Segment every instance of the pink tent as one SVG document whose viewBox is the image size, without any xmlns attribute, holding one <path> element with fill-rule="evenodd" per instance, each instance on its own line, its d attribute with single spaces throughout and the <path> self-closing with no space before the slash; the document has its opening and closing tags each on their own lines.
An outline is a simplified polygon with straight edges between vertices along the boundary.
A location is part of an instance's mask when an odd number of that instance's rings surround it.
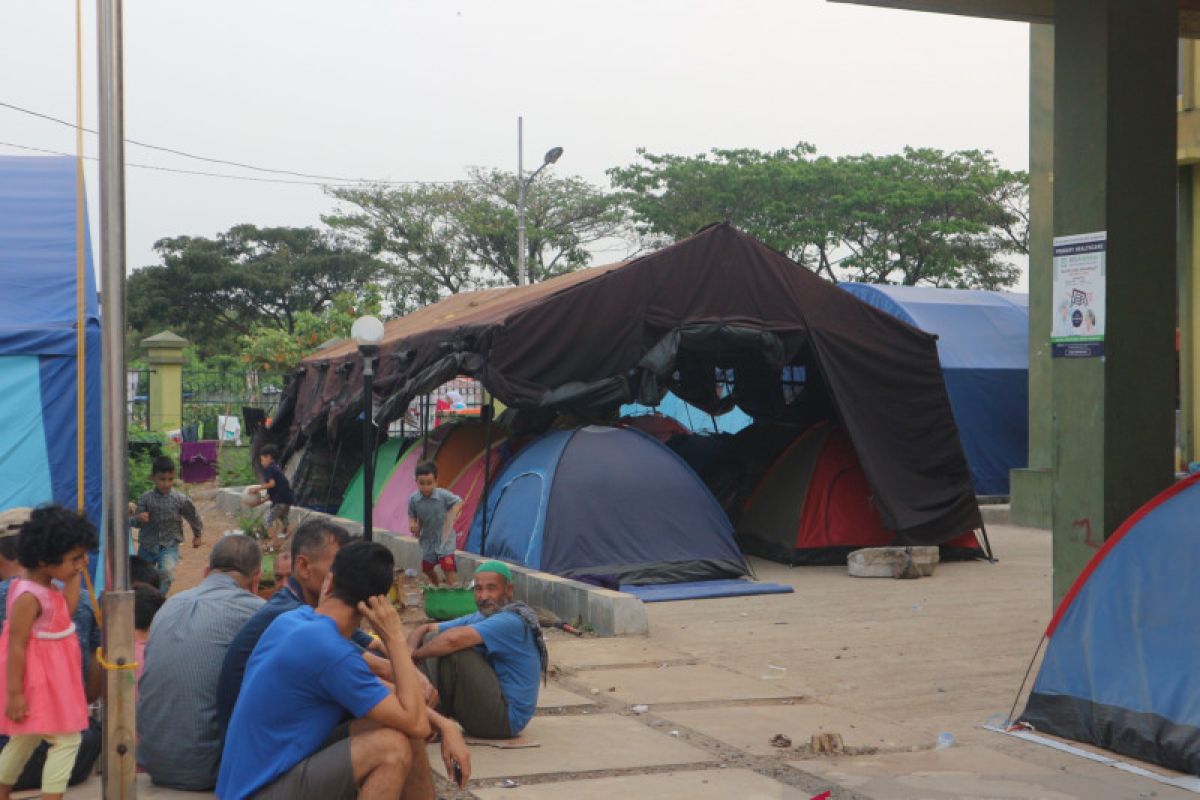
<svg viewBox="0 0 1200 800">
<path fill-rule="evenodd" d="M 440 485 L 463 496 L 454 489 L 460 476 L 473 464 L 484 450 L 486 427 L 475 421 L 458 421 L 440 426 L 428 435 L 425 443 L 417 442 L 405 455 L 397 465 L 378 499 L 373 519 L 380 528 L 403 534 L 408 534 L 407 506 L 410 496 L 417 490 L 414 469 L 423 460 L 430 460 L 436 463 Z M 482 492 L 482 477 L 479 478 L 479 491 Z M 465 522 L 469 526 L 469 515 Z M 463 515 L 469 510 L 464 508 Z"/>
<path fill-rule="evenodd" d="M 450 491 L 462 498 L 464 505 L 454 525 L 458 549 L 464 549 L 475 514 L 484 492 L 485 465 L 484 452 L 480 452 L 467 466 L 450 486 Z M 491 476 L 495 478 L 502 459 L 498 446 L 501 442 L 494 443 L 491 452 Z"/>
</svg>

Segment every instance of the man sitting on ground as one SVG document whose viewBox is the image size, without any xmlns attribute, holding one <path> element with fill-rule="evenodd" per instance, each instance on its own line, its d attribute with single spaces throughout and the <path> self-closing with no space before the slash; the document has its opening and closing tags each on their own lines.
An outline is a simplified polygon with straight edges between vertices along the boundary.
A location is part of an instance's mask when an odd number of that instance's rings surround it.
<svg viewBox="0 0 1200 800">
<path fill-rule="evenodd" d="M 385 596 L 393 580 L 394 560 L 389 550 L 380 543 L 356 542 L 339 549 L 315 610 L 305 605 L 277 617 L 261 637 L 247 665 L 244 686 L 235 705 L 228 732 L 216 792 L 220 800 L 336 800 L 343 798 L 415 800 L 434 797 L 424 743 L 433 726 L 442 735 L 442 753 L 450 776 L 460 771 L 463 783 L 470 774 L 469 756 L 461 734 L 452 722 L 426 709 L 420 682 L 405 641 L 400 617 Z M 394 693 L 369 671 L 358 650 L 347 640 L 365 617 L 384 643 L 396 675 Z M 346 712 L 356 719 L 342 725 Z"/>
<path fill-rule="evenodd" d="M 229 535 L 218 540 L 211 553 L 206 576 L 200 585 L 170 597 L 154 617 L 146 644 L 144 671 L 138 687 L 137 718 L 139 736 L 138 759 L 155 784 L 192 791 L 209 790 L 215 785 L 223 738 L 217 718 L 216 691 L 220 669 L 230 642 L 251 615 L 265 603 L 256 593 L 261 571 L 261 550 L 254 540 L 242 535 Z"/>
<path fill-rule="evenodd" d="M 305 605 L 316 607 L 323 584 L 338 551 L 351 540 L 346 529 L 332 522 L 313 517 L 298 527 L 291 541 L 292 573 L 285 584 L 245 624 L 234 638 L 226 653 L 220 674 L 217 691 L 218 714 L 222 730 L 226 729 L 243 682 L 246 665 L 261 636 L 279 615 Z M 382 652 L 382 645 L 361 629 L 354 629 L 350 640 L 363 649 L 366 661 L 376 675 L 388 681 L 393 677 L 390 662 L 376 653 Z"/>
<path fill-rule="evenodd" d="M 477 612 L 451 621 L 420 626 L 410 635 L 409 646 L 440 697 L 439 709 L 462 725 L 469 735 L 485 738 L 506 739 L 518 736 L 532 717 L 536 708 L 539 677 L 545 678 L 548 658 L 537 616 L 527 604 L 514 601 L 511 571 L 502 561 L 486 561 L 475 570 L 474 585 Z"/>
</svg>

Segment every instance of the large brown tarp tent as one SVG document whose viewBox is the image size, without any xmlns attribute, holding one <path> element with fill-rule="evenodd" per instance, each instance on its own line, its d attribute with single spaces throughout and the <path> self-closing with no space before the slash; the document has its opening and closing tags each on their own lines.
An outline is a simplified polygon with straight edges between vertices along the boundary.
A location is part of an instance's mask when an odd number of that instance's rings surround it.
<svg viewBox="0 0 1200 800">
<path fill-rule="evenodd" d="M 939 364 L 935 338 L 876 309 L 810 273 L 785 256 L 728 225 L 718 223 L 659 251 L 627 262 L 583 270 L 537 284 L 456 295 L 387 324 L 375 381 L 380 426 L 400 417 L 412 399 L 463 373 L 476 378 L 510 408 L 606 416 L 630 400 L 653 406 L 668 389 L 702 409 L 718 414 L 736 405 L 756 418 L 801 424 L 832 418 L 844 424 L 872 487 L 883 522 L 908 542 L 935 545 L 982 524 Z M 361 359 L 350 341 L 306 358 L 287 388 L 269 436 L 292 447 L 313 436 L 328 441 L 360 429 Z"/>
</svg>

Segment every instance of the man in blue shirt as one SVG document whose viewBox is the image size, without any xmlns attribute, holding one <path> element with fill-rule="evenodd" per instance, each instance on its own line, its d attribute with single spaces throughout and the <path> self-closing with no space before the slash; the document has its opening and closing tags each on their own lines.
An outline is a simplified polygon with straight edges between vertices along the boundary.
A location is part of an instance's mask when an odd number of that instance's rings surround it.
<svg viewBox="0 0 1200 800">
<path fill-rule="evenodd" d="M 546 651 L 536 614 L 525 603 L 514 602 L 511 572 L 504 562 L 486 561 L 476 569 L 473 583 L 478 612 L 451 621 L 420 626 L 409 637 L 409 647 L 440 696 L 439 709 L 461 724 L 469 735 L 483 738 L 504 739 L 518 736 L 532 717 L 536 708 L 539 678 L 544 678 L 547 665 Z"/>
<path fill-rule="evenodd" d="M 330 521 L 314 517 L 298 527 L 291 541 L 292 573 L 287 582 L 243 626 L 230 645 L 223 662 L 217 688 L 218 719 L 222 729 L 226 729 L 241 688 L 247 663 L 260 638 L 275 619 L 286 612 L 305 606 L 316 607 L 322 586 L 338 551 L 351 540 L 346 529 Z M 355 629 L 350 640 L 363 650 L 363 656 L 373 673 L 389 682 L 392 677 L 390 662 L 380 655 L 383 646 L 364 631 Z"/>
<path fill-rule="evenodd" d="M 380 543 L 356 542 L 339 549 L 315 609 L 305 606 L 278 616 L 261 637 L 246 667 L 243 689 L 234 705 L 215 794 L 222 800 L 337 800 L 341 798 L 432 797 L 432 779 L 422 743 L 434 725 L 443 738 L 442 751 L 450 775 L 461 771 L 463 783 L 470 774 L 469 756 L 461 734 L 448 720 L 427 711 L 416 669 L 406 645 L 400 618 L 385 596 L 392 582 L 393 558 L 389 550 Z M 349 638 L 365 617 L 387 649 L 395 677 L 394 693 L 372 674 Z M 347 712 L 356 719 L 347 725 L 340 724 Z"/>
</svg>

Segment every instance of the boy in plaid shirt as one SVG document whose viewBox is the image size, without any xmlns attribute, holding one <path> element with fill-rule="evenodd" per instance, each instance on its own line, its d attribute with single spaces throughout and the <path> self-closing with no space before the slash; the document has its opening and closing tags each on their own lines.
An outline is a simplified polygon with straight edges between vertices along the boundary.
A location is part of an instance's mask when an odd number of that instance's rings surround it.
<svg viewBox="0 0 1200 800">
<path fill-rule="evenodd" d="M 174 571 L 180 557 L 179 546 L 183 538 L 183 520 L 187 520 L 193 532 L 192 546 L 197 549 L 201 543 L 203 524 L 192 501 L 184 494 L 173 489 L 176 472 L 174 460 L 167 456 L 158 456 L 152 464 L 152 478 L 155 488 L 143 494 L 138 500 L 132 523 L 140 528 L 137 555 L 155 566 L 161 578 L 161 591 L 164 596 L 169 592 L 173 579 Z"/>
</svg>

